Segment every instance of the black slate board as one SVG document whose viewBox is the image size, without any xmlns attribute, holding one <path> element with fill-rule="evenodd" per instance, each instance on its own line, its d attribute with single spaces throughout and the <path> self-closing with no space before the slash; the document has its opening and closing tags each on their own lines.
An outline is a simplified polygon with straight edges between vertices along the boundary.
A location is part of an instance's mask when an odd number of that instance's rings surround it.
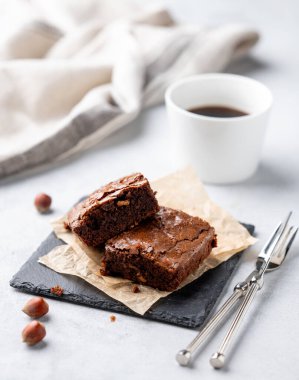
<svg viewBox="0 0 299 380">
<path fill-rule="evenodd" d="M 81 304 L 97 308 L 141 317 L 119 302 L 111 298 L 83 280 L 74 276 L 68 275 L 63 275 L 55 272 L 37 262 L 38 258 L 45 255 L 56 246 L 64 243 L 56 237 L 52 232 L 48 237 L 39 247 L 36 251 L 13 277 L 10 283 L 11 286 L 25 292 L 46 296 L 77 304 Z M 205 321 L 219 297 L 238 263 L 240 258 L 240 253 L 214 269 L 207 272 L 202 276 L 190 284 L 166 297 L 159 300 L 143 317 L 148 319 L 155 320 L 191 328 L 200 327 Z M 50 293 L 50 288 L 58 284 L 64 288 L 64 293 L 62 297 L 58 297 Z M 251 234 L 254 232 L 254 225 L 243 224 Z"/>
</svg>

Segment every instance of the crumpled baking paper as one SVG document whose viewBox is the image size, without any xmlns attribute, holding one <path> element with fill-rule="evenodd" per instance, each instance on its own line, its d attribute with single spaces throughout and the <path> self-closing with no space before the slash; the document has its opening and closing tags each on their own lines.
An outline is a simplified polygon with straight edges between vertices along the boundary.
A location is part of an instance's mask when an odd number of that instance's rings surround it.
<svg viewBox="0 0 299 380">
<path fill-rule="evenodd" d="M 151 186 L 157 192 L 158 204 L 181 210 L 191 215 L 200 217 L 206 220 L 216 229 L 218 246 L 212 250 L 211 255 L 179 286 L 182 287 L 200 277 L 203 273 L 225 261 L 235 254 L 245 249 L 256 241 L 242 225 L 227 212 L 210 199 L 198 177 L 192 168 L 187 168 L 152 182 Z M 81 278 L 113 298 L 121 302 L 135 312 L 142 315 L 156 302 L 161 298 L 167 296 L 171 292 L 161 291 L 147 286 L 139 285 L 140 293 L 133 293 L 134 284 L 130 281 L 125 279 L 100 275 L 100 268 L 103 252 L 87 246 L 74 234 L 65 228 L 64 224 L 65 216 L 51 223 L 58 238 L 62 239 L 66 244 L 55 248 L 45 256 L 39 258 L 39 262 L 59 273 L 74 275 Z"/>
</svg>

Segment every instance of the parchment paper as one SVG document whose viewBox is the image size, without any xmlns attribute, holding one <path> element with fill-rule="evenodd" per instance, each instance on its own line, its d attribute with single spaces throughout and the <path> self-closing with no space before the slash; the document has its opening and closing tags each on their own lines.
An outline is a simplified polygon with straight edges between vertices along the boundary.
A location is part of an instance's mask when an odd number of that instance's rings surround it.
<svg viewBox="0 0 299 380">
<path fill-rule="evenodd" d="M 199 267 L 196 272 L 190 275 L 180 287 L 182 287 L 196 279 L 206 271 L 229 259 L 233 255 L 255 243 L 256 239 L 251 236 L 246 229 L 227 212 L 211 201 L 193 169 L 189 168 L 174 173 L 151 183 L 152 188 L 156 191 L 159 204 L 181 210 L 191 215 L 200 217 L 208 221 L 216 230 L 218 243 L 218 247 L 213 249 L 211 254 Z M 55 271 L 61 273 L 74 275 L 81 278 L 113 298 L 121 302 L 137 313 L 142 315 L 156 302 L 161 298 L 167 296 L 169 292 L 157 290 L 147 286 L 138 285 L 140 292 L 134 294 L 132 282 L 124 279 L 101 275 L 99 271 L 103 253 L 98 250 L 88 247 L 79 240 L 77 236 L 64 227 L 65 216 L 51 223 L 58 238 L 62 239 L 67 244 L 56 247 L 49 253 L 38 260 L 43 264 Z"/>
</svg>

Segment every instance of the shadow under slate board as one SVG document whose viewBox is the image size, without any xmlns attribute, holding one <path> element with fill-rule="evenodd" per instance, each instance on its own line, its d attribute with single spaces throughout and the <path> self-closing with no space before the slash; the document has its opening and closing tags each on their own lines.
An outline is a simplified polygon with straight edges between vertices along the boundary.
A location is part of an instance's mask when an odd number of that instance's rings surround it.
<svg viewBox="0 0 299 380">
<path fill-rule="evenodd" d="M 143 316 L 138 315 L 121 303 L 111 298 L 96 288 L 76 276 L 60 274 L 42 265 L 37 262 L 38 258 L 45 255 L 55 247 L 65 243 L 56 237 L 52 232 L 45 241 L 43 241 L 37 250 L 13 277 L 10 283 L 11 286 L 25 292 L 58 299 L 76 304 L 80 304 L 105 310 L 122 313 L 135 316 L 191 328 L 196 328 L 201 326 L 205 321 L 221 294 L 240 259 L 240 254 L 234 256 L 230 259 L 217 267 L 207 272 L 198 279 L 181 289 L 160 300 Z M 58 284 L 63 287 L 64 292 L 63 296 L 59 297 L 50 293 L 50 288 Z M 254 226 L 249 224 L 243 224 L 251 234 L 254 232 Z"/>
</svg>

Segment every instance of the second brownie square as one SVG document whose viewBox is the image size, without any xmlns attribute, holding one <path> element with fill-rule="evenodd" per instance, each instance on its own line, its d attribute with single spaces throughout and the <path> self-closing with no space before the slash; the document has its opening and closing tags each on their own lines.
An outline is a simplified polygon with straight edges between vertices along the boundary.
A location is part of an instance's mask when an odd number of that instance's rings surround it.
<svg viewBox="0 0 299 380">
<path fill-rule="evenodd" d="M 214 228 L 205 221 L 197 217 L 190 216 L 184 212 L 165 207 L 161 207 L 159 212 L 152 218 L 143 222 L 133 229 L 122 233 L 106 242 L 101 271 L 103 275 L 119 276 L 141 284 L 168 291 L 173 291 L 193 272 L 197 269 L 199 265 L 211 252 L 212 248 L 216 246 L 217 242 Z"/>
</svg>

